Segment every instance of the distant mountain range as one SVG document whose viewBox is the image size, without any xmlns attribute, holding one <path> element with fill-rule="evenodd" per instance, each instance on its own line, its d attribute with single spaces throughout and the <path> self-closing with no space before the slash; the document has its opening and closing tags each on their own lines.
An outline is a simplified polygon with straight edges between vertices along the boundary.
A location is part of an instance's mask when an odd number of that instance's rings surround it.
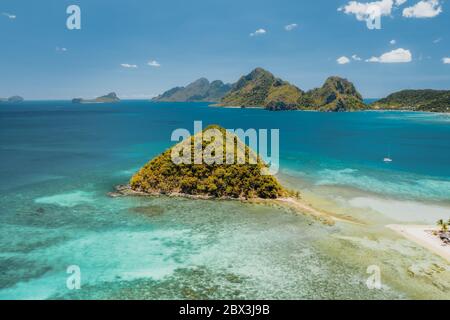
<svg viewBox="0 0 450 320">
<path fill-rule="evenodd" d="M 72 100 L 72 103 L 80 104 L 97 103 L 110 103 L 119 102 L 120 100 L 116 94 L 117 93 L 112 92 L 108 94 L 103 96 L 98 97 L 94 99 L 88 99 L 76 98 Z"/>
<path fill-rule="evenodd" d="M 352 83 L 345 79 L 337 77 L 332 77 L 328 78 L 322 87 L 305 92 L 288 82 L 275 77 L 269 72 L 261 68 L 257 68 L 247 75 L 242 77 L 233 87 L 231 91 L 220 101 L 220 105 L 225 106 L 263 107 L 269 110 L 275 111 L 282 110 L 309 110 L 332 111 L 350 111 L 361 110 L 366 108 L 360 95 Z"/>
<path fill-rule="evenodd" d="M 24 101 L 24 98 L 20 96 L 11 96 L 13 97 L 5 98 L 0 98 L 0 103 L 4 102 L 5 104 L 5 102 L 10 103 L 19 103 Z"/>
<path fill-rule="evenodd" d="M 321 88 L 305 92 L 288 82 L 276 77 L 271 73 L 261 68 L 257 68 L 250 73 L 242 77 L 233 85 L 225 84 L 221 81 L 215 81 L 211 83 L 205 78 L 200 79 L 184 87 L 176 87 L 153 99 L 153 101 L 161 101 L 180 102 L 197 101 L 216 102 L 218 106 L 259 107 L 274 111 L 283 110 L 309 110 L 332 111 L 352 111 L 366 108 L 360 95 L 352 83 L 345 79 L 337 77 L 330 77 Z"/>
<path fill-rule="evenodd" d="M 215 102 L 217 106 L 256 107 L 274 111 L 285 110 L 311 110 L 333 112 L 343 111 L 374 110 L 383 109 L 440 112 L 450 112 L 450 90 L 406 90 L 394 93 L 385 98 L 368 105 L 364 103 L 361 95 L 357 90 L 353 83 L 346 79 L 336 76 L 328 77 L 322 87 L 305 92 L 294 85 L 275 76 L 268 71 L 261 68 L 256 68 L 249 74 L 241 77 L 237 82 L 231 85 L 218 80 L 211 83 L 204 77 L 184 87 L 176 87 L 153 99 L 153 101 L 182 102 L 196 101 L 200 102 Z"/>
<path fill-rule="evenodd" d="M 231 84 L 225 84 L 219 80 L 214 81 L 210 83 L 208 79 L 204 78 L 201 78 L 190 84 L 185 87 L 177 87 L 167 91 L 151 100 L 155 101 L 174 102 L 216 102 L 220 101 L 231 88 Z"/>
</svg>

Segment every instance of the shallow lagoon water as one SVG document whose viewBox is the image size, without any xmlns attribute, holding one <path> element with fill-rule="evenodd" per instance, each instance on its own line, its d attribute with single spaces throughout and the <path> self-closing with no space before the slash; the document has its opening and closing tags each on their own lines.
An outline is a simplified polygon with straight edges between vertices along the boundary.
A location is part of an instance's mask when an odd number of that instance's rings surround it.
<svg viewBox="0 0 450 320">
<path fill-rule="evenodd" d="M 448 209 L 450 166 L 450 126 L 439 115 L 386 112 L 370 112 L 346 114 L 327 114 L 308 112 L 273 113 L 262 110 L 218 109 L 202 104 L 179 104 L 126 101 L 112 105 L 75 105 L 61 101 L 46 102 L 42 101 L 0 107 L 0 154 L 2 161 L 0 172 L 0 298 L 73 299 L 146 298 L 150 299 L 173 298 L 285 298 L 289 299 L 362 298 L 446 298 L 450 289 L 450 273 L 448 263 L 385 229 L 383 224 L 395 221 L 427 222 L 435 218 L 436 207 Z M 171 146 L 170 135 L 175 128 L 193 129 L 193 120 L 202 120 L 205 125 L 216 123 L 228 128 L 279 128 L 281 139 L 281 179 L 291 187 L 304 191 L 304 197 L 320 207 L 351 215 L 368 223 L 363 226 L 340 224 L 330 228 L 281 208 L 224 201 L 219 202 L 161 198 L 109 198 L 107 194 L 115 184 L 125 183 L 134 172 L 149 159 Z M 71 291 L 66 288 L 66 268 L 76 264 L 81 268 L 82 290 Z M 369 290 L 366 285 L 368 265 L 379 265 L 382 270 L 383 286 L 381 290 Z M 407 211 L 382 213 L 390 208 L 389 201 L 402 204 L 418 203 L 421 207 L 410 216 Z M 395 161 L 388 166 L 381 161 L 389 153 Z M 434 208 L 430 216 L 425 212 L 427 208 Z"/>
</svg>

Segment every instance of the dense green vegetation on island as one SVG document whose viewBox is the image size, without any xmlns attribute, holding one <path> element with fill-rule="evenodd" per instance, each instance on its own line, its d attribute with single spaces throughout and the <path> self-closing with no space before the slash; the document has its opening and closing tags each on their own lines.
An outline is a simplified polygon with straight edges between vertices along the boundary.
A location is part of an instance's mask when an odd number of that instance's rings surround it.
<svg viewBox="0 0 450 320">
<path fill-rule="evenodd" d="M 166 92 L 152 100 L 157 101 L 184 102 L 189 101 L 206 101 L 217 102 L 216 106 L 258 107 L 273 111 L 292 110 L 309 110 L 329 112 L 351 111 L 388 109 L 395 110 L 427 111 L 434 112 L 450 112 L 450 90 L 404 90 L 393 94 L 370 105 L 365 104 L 361 95 L 349 80 L 335 76 L 329 77 L 322 86 L 305 92 L 294 85 L 276 77 L 268 71 L 261 68 L 256 68 L 247 75 L 243 76 L 233 85 L 224 85 L 222 81 L 216 81 L 210 84 L 208 80 L 203 78 L 196 81 L 186 87 L 177 87 Z"/>
<path fill-rule="evenodd" d="M 88 99 L 76 98 L 72 100 L 72 103 L 77 103 L 81 104 L 86 103 L 110 103 L 119 102 L 120 100 L 117 95 L 116 93 L 112 92 L 108 94 L 94 99 Z"/>
<path fill-rule="evenodd" d="M 219 80 L 214 81 L 210 83 L 208 79 L 204 78 L 201 78 L 188 85 L 185 87 L 176 87 L 165 92 L 157 97 L 153 98 L 152 101 L 175 102 L 215 102 L 220 101 L 231 88 L 231 84 L 225 84 Z"/>
<path fill-rule="evenodd" d="M 298 102 L 298 109 L 326 111 L 331 111 L 335 112 L 340 111 L 355 111 L 362 110 L 367 108 L 360 93 L 356 89 L 352 82 L 339 77 L 329 77 L 321 88 L 316 88 L 305 93 Z"/>
<path fill-rule="evenodd" d="M 371 109 L 400 110 L 422 111 L 437 112 L 450 112 L 450 90 L 434 90 L 428 89 L 426 90 L 404 90 L 392 94 L 383 99 L 377 101 L 370 106 Z"/>
<path fill-rule="evenodd" d="M 263 161 L 257 157 L 255 153 L 234 134 L 234 143 L 227 145 L 225 137 L 223 143 L 223 164 L 194 164 L 194 151 L 196 147 L 203 151 L 212 143 L 216 142 L 220 144 L 220 141 L 205 142 L 197 139 L 193 136 L 181 142 L 150 161 L 131 178 L 130 185 L 132 190 L 152 194 L 183 194 L 197 196 L 205 196 L 217 198 L 244 198 L 249 199 L 253 198 L 274 199 L 287 194 L 287 192 L 272 175 L 263 175 L 261 171 L 267 168 Z M 172 160 L 172 150 L 178 151 L 187 143 L 187 148 L 191 150 L 191 164 L 175 164 Z M 227 148 L 234 148 L 234 164 L 226 164 L 226 158 Z M 218 126 L 208 126 L 203 133 L 210 129 L 217 129 L 224 135 L 226 130 Z M 245 155 L 246 161 L 242 164 L 238 164 L 238 155 Z M 249 161 L 250 157 L 255 157 L 255 164 Z"/>
<path fill-rule="evenodd" d="M 275 77 L 269 72 L 261 68 L 257 68 L 248 75 L 243 77 L 234 85 L 232 89 L 220 102 L 221 106 L 263 107 L 269 110 L 275 111 L 284 110 L 308 110 L 331 111 L 352 111 L 365 109 L 366 107 L 363 102 L 362 97 L 350 81 L 337 77 L 332 77 L 328 78 L 322 87 L 305 92 L 290 83 Z"/>
<path fill-rule="evenodd" d="M 236 84 L 234 84 L 231 90 L 220 102 L 221 106 L 263 107 L 265 107 L 279 104 L 281 103 L 288 107 L 294 106 L 303 93 L 301 90 L 287 82 L 274 77 L 274 75 L 267 71 L 261 68 L 257 68 L 249 74 L 240 78 Z"/>
<path fill-rule="evenodd" d="M 352 83 L 345 79 L 337 77 L 330 77 L 321 88 L 305 92 L 294 85 L 275 76 L 268 71 L 261 68 L 256 68 L 247 75 L 243 76 L 233 85 L 225 84 L 221 81 L 215 81 L 211 83 L 204 77 L 184 87 L 176 87 L 156 97 L 152 101 L 179 102 L 198 102 L 202 101 L 217 102 L 216 106 L 259 107 L 273 111 L 286 110 L 308 110 L 331 111 L 351 111 L 360 110 L 365 108 L 361 95 L 357 91 Z"/>
</svg>

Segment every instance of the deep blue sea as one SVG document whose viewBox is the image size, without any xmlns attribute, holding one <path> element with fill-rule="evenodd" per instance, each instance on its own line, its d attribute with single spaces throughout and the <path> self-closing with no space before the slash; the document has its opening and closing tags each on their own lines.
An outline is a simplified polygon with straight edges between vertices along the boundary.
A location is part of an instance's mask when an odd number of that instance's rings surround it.
<svg viewBox="0 0 450 320">
<path fill-rule="evenodd" d="M 195 299 L 200 298 L 354 298 L 439 297 L 446 291 L 434 288 L 419 290 L 419 283 L 411 282 L 410 286 L 400 283 L 412 261 L 419 259 L 430 260 L 428 253 L 388 234 L 389 240 L 403 246 L 399 252 L 384 250 L 381 254 L 372 247 L 347 243 L 350 231 L 340 226 L 325 228 L 305 217 L 288 213 L 281 209 L 240 203 L 158 198 L 111 198 L 106 195 L 115 185 L 126 182 L 140 166 L 172 145 L 170 137 L 173 130 L 184 127 L 193 133 L 193 122 L 200 119 L 204 125 L 217 124 L 230 129 L 280 129 L 280 179 L 294 188 L 320 192 L 345 206 L 378 211 L 389 222 L 396 219 L 396 211 L 388 212 L 390 202 L 399 208 L 398 221 L 433 221 L 438 216 L 448 214 L 450 195 L 450 115 L 425 113 L 393 112 L 322 113 L 314 112 L 270 112 L 258 109 L 214 108 L 205 103 L 154 103 L 146 101 L 125 101 L 115 104 L 96 104 L 78 105 L 65 101 L 30 101 L 12 105 L 0 104 L 0 298 L 101 298 Z M 354 262 L 362 251 L 368 256 L 364 260 L 382 259 L 391 268 L 390 283 L 381 291 L 368 290 L 365 285 L 366 265 Z M 67 266 L 80 266 L 82 289 L 70 290 L 66 287 Z M 351 247 L 354 253 L 346 259 L 340 253 L 343 247 Z M 403 251 L 408 249 L 410 260 L 403 260 Z M 384 157 L 391 157 L 394 162 L 384 163 Z M 332 245 L 324 240 L 337 237 Z M 396 256 L 397 264 L 388 263 Z"/>
</svg>

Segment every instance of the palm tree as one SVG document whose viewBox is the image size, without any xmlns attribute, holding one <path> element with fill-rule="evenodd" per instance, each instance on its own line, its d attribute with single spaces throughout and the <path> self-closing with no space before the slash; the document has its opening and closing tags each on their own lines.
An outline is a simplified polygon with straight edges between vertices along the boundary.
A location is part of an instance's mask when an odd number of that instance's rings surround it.
<svg viewBox="0 0 450 320">
<path fill-rule="evenodd" d="M 441 219 L 437 221 L 437 225 L 441 228 L 441 232 L 446 232 L 448 229 L 448 224 L 446 222 L 445 223 L 443 219 Z"/>
<path fill-rule="evenodd" d="M 445 233 L 448 231 L 449 224 L 448 223 L 444 223 L 441 227 L 441 231 Z"/>
</svg>

